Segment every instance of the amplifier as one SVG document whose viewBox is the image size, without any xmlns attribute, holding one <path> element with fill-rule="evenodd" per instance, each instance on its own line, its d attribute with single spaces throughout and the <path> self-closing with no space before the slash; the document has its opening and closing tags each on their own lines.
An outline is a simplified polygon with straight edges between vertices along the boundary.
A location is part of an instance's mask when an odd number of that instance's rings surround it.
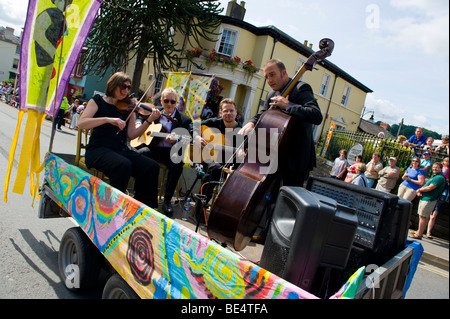
<svg viewBox="0 0 450 319">
<path fill-rule="evenodd" d="M 386 247 L 388 245 L 392 245 L 393 232 L 398 239 L 403 236 L 393 229 L 396 224 L 396 220 L 395 216 L 397 210 L 398 196 L 391 194 L 367 188 L 327 177 L 310 176 L 307 182 L 306 188 L 310 191 L 333 199 L 340 204 L 355 209 L 358 220 L 358 224 L 354 240 L 354 245 L 370 251 L 375 252 Z"/>
</svg>

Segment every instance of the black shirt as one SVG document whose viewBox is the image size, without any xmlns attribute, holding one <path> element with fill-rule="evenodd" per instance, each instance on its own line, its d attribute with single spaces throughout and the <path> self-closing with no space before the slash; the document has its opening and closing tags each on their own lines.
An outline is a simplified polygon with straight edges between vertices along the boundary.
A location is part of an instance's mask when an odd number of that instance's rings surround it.
<svg viewBox="0 0 450 319">
<path fill-rule="evenodd" d="M 87 150 L 98 147 L 106 147 L 115 150 L 120 150 L 127 147 L 127 136 L 128 120 L 125 127 L 121 132 L 117 126 L 107 123 L 101 125 L 93 128 L 89 142 L 87 146 Z M 107 103 L 101 95 L 95 95 L 93 98 L 99 108 L 93 117 L 96 118 L 102 117 L 119 118 L 126 120 L 129 114 L 120 112 L 115 105 Z"/>
</svg>

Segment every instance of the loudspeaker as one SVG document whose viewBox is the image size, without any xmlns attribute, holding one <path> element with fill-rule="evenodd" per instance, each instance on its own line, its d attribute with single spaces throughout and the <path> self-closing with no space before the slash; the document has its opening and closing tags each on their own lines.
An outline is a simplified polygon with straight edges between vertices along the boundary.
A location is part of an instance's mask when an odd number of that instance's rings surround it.
<svg viewBox="0 0 450 319">
<path fill-rule="evenodd" d="M 405 248 L 407 242 L 407 238 L 409 230 L 409 224 L 411 216 L 412 210 L 412 203 L 404 198 L 398 197 L 398 202 L 396 207 L 391 229 L 390 243 L 388 246 L 390 250 L 389 255 L 390 257 L 398 253 Z"/>
<path fill-rule="evenodd" d="M 357 228 L 358 221 L 354 209 L 340 205 L 334 200 L 319 194 L 312 193 L 300 187 L 281 187 L 278 196 L 269 230 L 260 262 L 260 266 L 305 290 L 317 295 L 322 294 L 324 285 L 328 277 L 330 269 L 345 269 Z"/>
</svg>

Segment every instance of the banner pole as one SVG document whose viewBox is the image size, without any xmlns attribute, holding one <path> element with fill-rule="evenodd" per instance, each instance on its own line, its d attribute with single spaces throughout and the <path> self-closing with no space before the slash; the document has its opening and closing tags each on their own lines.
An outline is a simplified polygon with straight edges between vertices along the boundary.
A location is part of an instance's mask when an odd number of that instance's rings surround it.
<svg viewBox="0 0 450 319">
<path fill-rule="evenodd" d="M 58 90 L 60 74 L 61 64 L 63 52 L 64 41 L 64 37 L 66 30 L 66 22 L 65 20 L 67 16 L 67 8 L 68 0 L 65 0 L 64 19 L 62 37 L 61 35 L 60 55 L 59 59 L 57 75 L 55 87 L 55 97 L 54 102 L 53 115 L 52 128 L 50 141 L 49 146 L 49 150 L 47 151 L 51 152 L 52 151 L 56 128 L 55 122 L 56 104 L 58 94 Z M 59 113 L 59 109 L 58 107 L 58 111 Z"/>
</svg>

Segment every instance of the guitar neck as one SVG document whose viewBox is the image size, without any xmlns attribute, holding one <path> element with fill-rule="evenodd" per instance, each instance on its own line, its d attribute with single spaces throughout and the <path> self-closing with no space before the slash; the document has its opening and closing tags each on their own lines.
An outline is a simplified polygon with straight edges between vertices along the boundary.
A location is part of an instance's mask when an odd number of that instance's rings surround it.
<svg viewBox="0 0 450 319">
<path fill-rule="evenodd" d="M 164 138 L 168 136 L 169 135 L 170 135 L 169 133 L 153 132 L 154 131 L 150 132 L 150 135 L 153 137 L 159 137 Z M 180 136 L 174 135 L 175 139 L 176 139 Z"/>
<path fill-rule="evenodd" d="M 231 146 L 216 144 L 208 143 L 207 146 L 210 149 L 214 149 L 220 151 L 233 152 L 237 149 Z"/>
<path fill-rule="evenodd" d="M 180 135 L 169 133 L 165 133 L 153 131 L 151 131 L 149 132 L 151 137 L 165 138 L 170 135 L 173 138 L 171 139 L 187 142 L 191 139 L 190 138 L 189 136 Z"/>
</svg>

